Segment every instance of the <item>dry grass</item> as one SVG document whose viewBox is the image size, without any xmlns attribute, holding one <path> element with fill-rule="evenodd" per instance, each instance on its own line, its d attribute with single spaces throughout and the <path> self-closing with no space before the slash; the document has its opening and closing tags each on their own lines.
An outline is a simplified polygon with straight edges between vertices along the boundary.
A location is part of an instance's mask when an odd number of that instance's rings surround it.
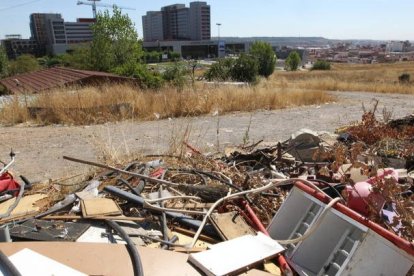
<svg viewBox="0 0 414 276">
<path fill-rule="evenodd" d="M 274 73 L 270 80 L 275 86 L 302 89 L 313 89 L 327 91 L 361 91 L 368 92 L 395 93 L 414 94 L 414 83 L 404 84 L 399 83 L 398 78 L 402 73 L 407 73 L 414 77 L 414 62 L 400 62 L 402 63 L 386 64 L 359 65 L 355 64 L 333 64 L 332 70 L 328 71 L 311 71 L 283 72 L 279 71 Z"/>
<path fill-rule="evenodd" d="M 191 116 L 206 114 L 217 111 L 223 113 L 237 111 L 251 111 L 259 109 L 276 109 L 294 106 L 308 105 L 325 103 L 334 100 L 327 93 L 320 91 L 284 88 L 275 88 L 270 82 L 264 82 L 254 87 L 199 87 L 195 90 L 190 89 L 179 92 L 173 88 L 161 90 L 157 92 L 141 90 L 129 85 L 107 85 L 99 87 L 74 88 L 70 90 L 53 91 L 40 95 L 30 103 L 31 107 L 27 110 L 23 104 L 19 104 L 17 100 L 12 102 L 0 111 L 0 121 L 4 124 L 15 124 L 30 119 L 40 124 L 60 123 L 69 124 L 83 124 L 100 123 L 125 119 L 136 119 L 149 120 L 161 118 Z"/>
</svg>

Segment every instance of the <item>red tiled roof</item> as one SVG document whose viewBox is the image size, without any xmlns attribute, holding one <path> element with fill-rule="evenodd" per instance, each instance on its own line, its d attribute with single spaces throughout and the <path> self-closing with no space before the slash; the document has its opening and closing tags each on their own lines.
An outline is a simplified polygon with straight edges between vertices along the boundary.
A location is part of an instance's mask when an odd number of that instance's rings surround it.
<svg viewBox="0 0 414 276">
<path fill-rule="evenodd" d="M 122 77 L 117 75 L 103 72 L 93 71 L 79 70 L 60 67 L 56 67 L 28 73 L 21 74 L 6 78 L 0 80 L 0 84 L 6 87 L 9 92 L 13 93 L 34 93 L 49 89 L 77 83 L 90 78 L 115 79 L 124 80 L 129 79 L 129 78 Z"/>
</svg>

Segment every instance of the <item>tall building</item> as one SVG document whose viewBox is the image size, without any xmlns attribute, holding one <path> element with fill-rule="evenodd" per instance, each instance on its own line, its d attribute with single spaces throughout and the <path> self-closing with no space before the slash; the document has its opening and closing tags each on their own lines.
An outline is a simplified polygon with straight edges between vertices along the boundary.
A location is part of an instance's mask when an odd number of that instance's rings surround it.
<svg viewBox="0 0 414 276">
<path fill-rule="evenodd" d="M 62 16 L 59 14 L 36 13 L 35 13 L 30 15 L 30 27 L 32 38 L 36 41 L 41 45 L 45 45 L 49 42 L 51 33 L 50 24 L 51 21 L 56 21 L 58 22 L 62 20 L 63 22 Z"/>
<path fill-rule="evenodd" d="M 93 35 L 91 27 L 92 25 L 95 21 L 95 19 L 85 18 L 78 18 L 76 22 L 64 22 L 66 37 L 66 42 L 67 44 L 71 44 L 82 43 L 92 41 L 93 37 Z"/>
<path fill-rule="evenodd" d="M 211 37 L 211 24 L 210 17 L 211 19 L 210 10 L 210 6 L 205 2 L 190 2 L 190 16 L 189 20 L 190 30 L 190 34 L 191 40 L 209 40 Z"/>
<path fill-rule="evenodd" d="M 211 37 L 210 14 L 210 6 L 205 2 L 191 2 L 189 7 L 187 7 L 183 4 L 176 4 L 162 7 L 160 12 L 158 11 L 151 11 L 142 17 L 143 27 L 144 41 L 156 41 L 179 40 L 209 40 Z"/>
<path fill-rule="evenodd" d="M 30 25 L 32 37 L 40 46 L 44 48 L 47 54 L 59 54 L 64 53 L 69 49 L 71 44 L 87 42 L 92 41 L 93 36 L 91 26 L 95 21 L 94 19 L 84 18 L 79 19 L 75 22 L 65 22 L 60 14 L 43 14 L 38 13 L 30 15 Z"/>
<path fill-rule="evenodd" d="M 186 8 L 184 4 L 176 4 L 167 6 L 161 8 L 163 19 L 163 32 L 164 40 L 187 40 L 187 37 L 179 37 L 179 32 L 181 36 L 183 34 L 187 32 L 181 29 L 187 26 L 183 24 L 186 18 L 188 18 L 188 8 Z M 178 22 L 180 22 L 180 27 L 178 23 Z M 179 15 L 180 13 L 180 19 Z"/>
<path fill-rule="evenodd" d="M 146 15 L 142 17 L 143 33 L 144 39 L 148 41 L 160 41 L 164 40 L 163 27 L 163 19 L 162 12 L 160 11 L 149 11 Z"/>
</svg>

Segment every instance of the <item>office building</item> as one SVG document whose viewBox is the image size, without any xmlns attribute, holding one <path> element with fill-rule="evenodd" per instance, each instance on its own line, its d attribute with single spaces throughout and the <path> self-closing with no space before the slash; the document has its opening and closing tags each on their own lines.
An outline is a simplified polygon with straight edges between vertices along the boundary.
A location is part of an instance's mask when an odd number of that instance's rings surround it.
<svg viewBox="0 0 414 276">
<path fill-rule="evenodd" d="M 62 16 L 59 14 L 36 13 L 35 13 L 30 15 L 30 27 L 32 38 L 33 40 L 37 41 L 40 45 L 45 47 L 49 42 L 50 44 L 50 39 L 51 31 L 50 22 L 58 22 L 63 21 Z"/>
<path fill-rule="evenodd" d="M 144 40 L 148 42 L 153 41 L 189 40 L 208 40 L 211 38 L 210 7 L 206 2 L 191 2 L 189 7 L 187 7 L 183 4 L 177 4 L 166 6 L 161 8 L 161 11 L 150 11 L 142 17 Z"/>
<path fill-rule="evenodd" d="M 142 17 L 143 33 L 144 39 L 146 39 L 146 41 L 160 41 L 164 40 L 163 27 L 163 19 L 162 12 L 160 11 L 149 11 L 146 15 Z"/>
<path fill-rule="evenodd" d="M 32 34 L 32 39 L 36 41 L 42 47 L 44 47 L 46 53 L 52 55 L 60 54 L 64 53 L 75 44 L 88 42 L 92 41 L 93 35 L 91 28 L 91 25 L 96 21 L 93 19 L 85 18 L 81 18 L 74 22 L 65 22 L 60 14 L 41 14 L 37 13 L 30 16 L 30 26 Z"/>
<path fill-rule="evenodd" d="M 1 43 L 4 47 L 7 55 L 9 59 L 15 59 L 19 56 L 25 54 L 29 54 L 38 57 L 45 55 L 44 49 L 41 47 L 39 45 L 35 40 L 31 39 L 23 39 L 15 37 L 11 37 L 6 35 L 5 39 L 1 41 Z"/>
<path fill-rule="evenodd" d="M 205 2 L 191 2 L 190 5 L 190 16 L 189 20 L 191 40 L 210 40 L 211 36 L 210 6 Z"/>
</svg>

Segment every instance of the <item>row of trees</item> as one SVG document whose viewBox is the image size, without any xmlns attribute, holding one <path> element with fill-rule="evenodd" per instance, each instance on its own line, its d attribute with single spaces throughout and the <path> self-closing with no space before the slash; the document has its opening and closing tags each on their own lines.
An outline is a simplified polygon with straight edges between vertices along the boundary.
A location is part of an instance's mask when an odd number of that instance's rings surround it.
<svg viewBox="0 0 414 276">
<path fill-rule="evenodd" d="M 225 81 L 229 80 L 253 83 L 257 81 L 257 77 L 259 76 L 267 78 L 274 72 L 277 57 L 270 44 L 262 41 L 258 41 L 253 43 L 248 54 L 243 54 L 237 59 L 230 58 L 220 59 L 217 63 L 213 64 L 209 70 L 205 74 L 205 78 L 210 81 Z M 285 62 L 285 69 L 288 70 L 294 71 L 298 69 L 301 62 L 300 56 L 296 51 L 292 51 L 289 55 Z"/>
<path fill-rule="evenodd" d="M 253 83 L 257 81 L 257 77 L 260 76 L 267 78 L 274 72 L 277 57 L 270 44 L 262 41 L 258 41 L 253 43 L 248 54 L 241 54 L 237 59 L 229 58 L 220 59 L 210 67 L 210 68 L 205 74 L 205 78 L 210 81 L 226 81 L 230 80 Z"/>
</svg>

